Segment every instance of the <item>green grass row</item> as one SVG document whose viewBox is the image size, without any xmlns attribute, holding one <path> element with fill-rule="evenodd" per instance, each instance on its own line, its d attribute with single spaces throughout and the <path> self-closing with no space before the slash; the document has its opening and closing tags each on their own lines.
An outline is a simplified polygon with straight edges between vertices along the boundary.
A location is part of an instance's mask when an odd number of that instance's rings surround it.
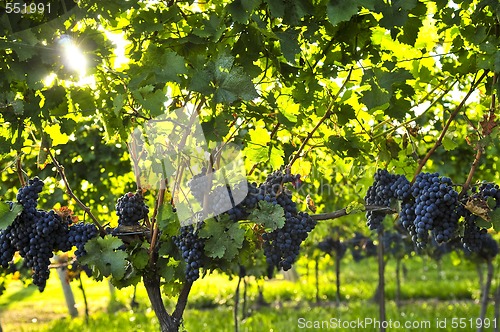
<svg viewBox="0 0 500 332">
<path fill-rule="evenodd" d="M 290 331 L 315 330 L 314 326 L 321 323 L 321 331 L 330 326 L 335 331 L 355 331 L 352 325 L 344 329 L 338 320 L 350 322 L 367 319 L 378 320 L 378 306 L 371 300 L 375 292 L 378 279 L 376 259 L 367 259 L 358 264 L 350 262 L 341 264 L 341 305 L 336 307 L 336 288 L 333 262 L 323 258 L 320 263 L 319 292 L 320 305 L 316 304 L 316 286 L 314 262 L 300 261 L 296 268 L 301 278 L 295 282 L 284 280 L 282 274 L 276 279 L 263 282 L 264 296 L 269 305 L 256 307 L 256 301 L 258 294 L 256 281 L 249 278 L 247 292 L 247 318 L 240 322 L 240 331 Z M 44 293 L 39 293 L 33 286 L 25 287 L 19 283 L 10 283 L 8 289 L 0 298 L 0 321 L 5 331 L 120 331 L 158 331 L 156 318 L 149 305 L 145 290 L 140 284 L 137 289 L 137 301 L 140 305 L 138 310 L 131 311 L 129 305 L 133 290 L 132 286 L 116 292 L 117 300 L 110 311 L 110 293 L 108 284 L 84 278 L 83 282 L 88 298 L 91 315 L 87 325 L 83 317 L 83 299 L 77 283 L 71 284 L 79 307 L 80 318 L 72 319 L 67 318 L 67 313 L 59 281 L 54 272 Z M 463 261 L 459 266 L 451 257 L 446 257 L 440 266 L 430 260 L 418 256 L 404 261 L 406 272 L 402 277 L 401 290 L 402 307 L 397 308 L 395 304 L 395 261 L 387 262 L 386 273 L 387 319 L 396 320 L 401 323 L 405 321 L 427 321 L 432 323 L 436 331 L 458 330 L 451 325 L 452 319 L 470 319 L 480 315 L 478 301 L 480 294 L 476 265 Z M 194 283 L 184 318 L 184 328 L 189 331 L 234 331 L 233 306 L 237 279 L 229 280 L 226 276 L 213 274 Z M 440 319 L 448 321 L 449 325 L 439 329 L 435 326 Z M 166 306 L 172 311 L 175 299 L 165 298 Z M 371 326 L 361 326 L 359 331 L 372 331 Z M 412 330 L 428 330 L 421 327 Z M 472 331 L 474 327 L 462 331 Z"/>
</svg>

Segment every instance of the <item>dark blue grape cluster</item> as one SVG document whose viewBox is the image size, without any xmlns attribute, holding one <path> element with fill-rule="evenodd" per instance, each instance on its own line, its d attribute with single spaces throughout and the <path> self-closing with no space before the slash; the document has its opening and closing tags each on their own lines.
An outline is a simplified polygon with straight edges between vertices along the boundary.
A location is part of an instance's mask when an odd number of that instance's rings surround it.
<svg viewBox="0 0 500 332">
<path fill-rule="evenodd" d="M 249 214 L 249 212 L 257 206 L 259 199 L 259 195 L 260 191 L 256 183 L 251 183 L 247 181 L 246 185 L 248 190 L 247 194 L 244 199 L 240 203 L 228 210 L 228 214 L 230 218 L 234 221 L 244 220 Z M 241 191 L 242 183 L 235 185 L 235 190 Z"/>
<path fill-rule="evenodd" d="M 407 215 L 413 213 L 415 217 L 413 221 L 414 230 L 410 229 L 415 241 L 416 245 L 421 248 L 428 242 L 429 234 L 431 230 L 438 245 L 439 244 L 449 241 L 455 234 L 458 228 L 458 221 L 460 217 L 457 208 L 458 204 L 458 194 L 453 188 L 451 179 L 447 177 L 440 177 L 438 173 L 420 173 L 417 177 L 411 189 L 411 198 L 410 203 L 406 207 L 402 222 L 403 226 L 407 225 L 406 221 Z M 413 211 L 408 214 L 408 209 Z"/>
<path fill-rule="evenodd" d="M 478 227 L 476 221 L 479 217 L 473 214 L 467 209 L 463 208 L 462 213 L 465 218 L 465 223 L 463 235 L 461 241 L 465 250 L 470 253 L 475 253 L 486 259 L 490 259 L 494 257 L 498 254 L 498 245 L 496 242 L 487 231 L 486 229 Z M 471 196 L 465 196 L 462 200 L 464 204 L 470 199 L 474 199 L 485 203 L 492 199 L 494 200 L 493 210 L 500 207 L 500 186 L 490 183 L 483 183 L 478 187 L 473 187 Z"/>
<path fill-rule="evenodd" d="M 342 259 L 345 254 L 347 250 L 347 246 L 345 242 L 338 240 L 340 239 L 335 239 L 332 237 L 327 237 L 318 243 L 318 249 L 319 249 L 324 252 L 330 254 L 335 253 L 336 257 L 337 260 Z"/>
<path fill-rule="evenodd" d="M 26 214 L 33 215 L 36 213 L 37 206 L 37 202 L 39 197 L 39 195 L 43 188 L 44 183 L 37 177 L 29 180 L 27 185 L 19 189 L 18 193 L 16 198 L 18 202 L 23 205 L 23 209 Z"/>
<path fill-rule="evenodd" d="M 492 234 L 487 233 L 487 236 L 483 236 L 481 248 L 477 253 L 479 256 L 487 260 L 490 260 L 497 256 L 499 252 L 498 242 L 490 235 Z"/>
<path fill-rule="evenodd" d="M 40 291 L 43 291 L 50 273 L 49 269 L 50 259 L 53 255 L 53 250 L 68 250 L 67 237 L 67 223 L 53 211 L 49 211 L 37 210 L 37 203 L 39 195 L 43 187 L 43 183 L 38 177 L 28 181 L 27 185 L 19 190 L 17 197 L 18 202 L 23 205 L 23 210 L 10 226 L 0 233 L 0 246 L 2 249 L 1 262 L 3 267 L 8 266 L 16 250 L 23 257 L 28 268 L 33 269 L 33 283 L 38 286 Z"/>
<path fill-rule="evenodd" d="M 147 215 L 149 210 L 147 205 L 146 205 L 142 196 L 138 194 L 136 194 L 129 192 L 118 199 L 116 206 L 116 213 L 119 218 L 118 222 L 120 226 L 121 225 L 132 226 L 137 224 L 139 220 L 144 219 Z"/>
<path fill-rule="evenodd" d="M 96 237 L 98 234 L 98 230 L 94 224 L 77 223 L 79 224 L 70 225 L 68 235 L 68 241 L 71 245 L 76 247 L 75 254 L 77 258 L 83 257 L 86 253 L 84 248 L 85 244 L 91 239 Z"/>
<path fill-rule="evenodd" d="M 194 175 L 192 179 L 188 181 L 188 186 L 190 189 L 191 193 L 200 204 L 203 204 L 204 200 L 204 197 L 209 195 L 211 191 L 212 187 L 212 180 L 207 174 L 208 169 L 206 167 L 202 167 L 201 173 Z M 215 169 L 212 169 L 212 173 L 215 172 Z"/>
<path fill-rule="evenodd" d="M 195 282 L 200 276 L 199 270 L 202 266 L 204 256 L 203 252 L 204 248 L 205 240 L 197 235 L 199 231 L 205 223 L 201 222 L 197 223 L 181 227 L 179 235 L 173 237 L 174 243 L 181 252 L 182 257 L 186 264 L 186 280 L 189 282 Z"/>
<path fill-rule="evenodd" d="M 285 271 L 289 270 L 299 254 L 301 244 L 307 237 L 309 232 L 315 227 L 316 223 L 307 213 L 300 212 L 295 216 L 289 216 L 286 220 L 284 226 L 269 233 L 264 233 L 262 237 L 264 241 L 263 247 L 266 260 L 269 268 L 268 273 L 269 277 L 272 277 L 275 268 L 282 269 Z"/>
<path fill-rule="evenodd" d="M 16 251 L 16 249 L 9 239 L 9 235 L 11 231 L 12 226 L 8 226 L 5 230 L 0 231 L 0 265 L 4 268 L 8 268 L 9 264 L 12 260 Z"/>
<path fill-rule="evenodd" d="M 493 210 L 499 207 L 500 207 L 500 188 L 498 185 L 491 183 L 482 183 L 477 191 L 475 186 L 472 192 L 472 197 L 475 198 L 485 201 L 490 200 L 488 199 L 493 199 L 495 204 L 492 208 Z M 468 197 L 464 198 L 467 199 Z"/>
<path fill-rule="evenodd" d="M 296 204 L 292 199 L 292 194 L 283 186 L 287 183 L 297 183 L 300 179 L 300 175 L 291 175 L 289 168 L 284 171 L 276 171 L 266 177 L 266 181 L 259 186 L 258 200 L 263 200 L 275 204 L 279 204 L 284 210 L 285 223 L 283 227 L 275 230 L 269 233 L 265 233 L 262 237 L 264 241 L 263 246 L 264 252 L 268 266 L 268 277 L 272 276 L 275 268 L 282 269 L 285 271 L 289 270 L 297 258 L 300 248 L 301 243 L 307 238 L 308 234 L 316 226 L 316 222 L 306 212 L 298 212 Z"/>
<path fill-rule="evenodd" d="M 402 259 L 406 255 L 413 251 L 413 245 L 411 242 L 409 243 L 405 239 L 401 233 L 392 231 L 385 231 L 382 237 L 382 242 L 385 255 L 390 255 L 398 259 Z"/>
<path fill-rule="evenodd" d="M 374 243 L 372 239 L 371 239 L 356 231 L 354 237 L 349 241 L 349 245 L 351 252 L 353 258 L 356 263 L 367 257 L 377 256 L 377 247 Z"/>
<path fill-rule="evenodd" d="M 0 232 L 0 248 L 2 251 L 0 255 L 0 264 L 3 268 L 8 267 L 16 251 L 19 255 L 24 258 L 26 266 L 33 270 L 33 283 L 38 286 L 39 290 L 43 291 L 50 273 L 49 267 L 51 258 L 54 251 L 69 251 L 75 243 L 69 238 L 71 218 L 63 218 L 52 210 L 46 211 L 37 209 L 39 195 L 43 187 L 43 183 L 38 177 L 28 181 L 28 184 L 20 189 L 17 195 L 18 202 L 23 206 L 23 210 L 16 218 L 11 225 L 4 230 Z M 95 232 L 92 234 L 96 235 L 97 231 L 93 225 Z M 86 233 L 85 237 L 92 233 Z"/>
<path fill-rule="evenodd" d="M 220 185 L 212 189 L 208 196 L 208 200 L 209 204 L 205 208 L 205 212 L 206 210 L 208 215 L 212 214 L 216 215 L 229 210 L 235 206 L 234 200 L 231 191 L 230 187 L 226 185 Z"/>
<path fill-rule="evenodd" d="M 466 218 L 464 229 L 464 233 L 462 238 L 462 242 L 465 249 L 472 253 L 477 253 L 482 249 L 483 241 L 489 235 L 486 229 L 478 227 L 475 222 L 477 217 L 475 215 L 469 214 Z"/>
<path fill-rule="evenodd" d="M 399 222 L 402 227 L 408 232 L 413 242 L 417 244 L 417 235 L 416 228 L 414 224 L 415 217 L 414 201 L 413 200 L 409 201 L 402 201 L 399 214 Z"/>
<path fill-rule="evenodd" d="M 365 197 L 365 203 L 368 205 L 390 207 L 392 201 L 396 199 L 401 200 L 405 199 L 408 197 L 410 190 L 410 182 L 402 175 L 391 174 L 386 170 L 378 169 L 374 177 L 374 182 L 372 186 L 370 186 Z M 382 226 L 382 222 L 386 215 L 385 213 L 378 211 L 369 211 L 366 213 L 367 221 L 367 225 L 370 230 L 379 230 Z"/>
<path fill-rule="evenodd" d="M 211 205 L 203 208 L 207 209 L 206 214 L 215 214 L 219 211 L 226 211 L 234 222 L 246 219 L 254 208 L 258 206 L 259 201 L 265 201 L 282 207 L 284 211 L 285 223 L 284 227 L 262 235 L 264 251 L 272 275 L 275 268 L 289 269 L 298 256 L 300 245 L 307 237 L 308 233 L 315 227 L 316 223 L 307 213 L 298 212 L 296 204 L 292 199 L 292 193 L 284 186 L 290 182 L 296 189 L 301 183 L 300 175 L 292 175 L 289 169 L 282 171 L 276 171 L 268 175 L 265 182 L 258 186 L 256 183 L 242 182 L 231 188 L 222 185 L 212 188 L 209 177 L 206 177 L 207 169 L 203 168 L 201 173 L 195 176 L 188 183 L 192 194 L 201 204 L 207 196 Z M 175 238 L 176 244 L 180 249 L 187 264 L 187 280 L 194 281 L 200 276 L 198 270 L 201 265 L 201 259 L 203 251 L 203 241 L 196 236 L 196 227 L 192 226 L 182 227 L 181 234 Z M 245 184 L 249 191 L 240 203 L 235 204 L 234 195 L 242 191 Z"/>
</svg>

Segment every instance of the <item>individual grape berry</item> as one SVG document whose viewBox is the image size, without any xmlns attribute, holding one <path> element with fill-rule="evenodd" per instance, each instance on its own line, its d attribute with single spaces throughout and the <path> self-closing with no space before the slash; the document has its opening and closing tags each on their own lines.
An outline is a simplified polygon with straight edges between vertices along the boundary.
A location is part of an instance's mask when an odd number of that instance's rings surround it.
<svg viewBox="0 0 500 332">
<path fill-rule="evenodd" d="M 137 224 L 138 221 L 144 219 L 147 215 L 149 210 L 147 205 L 146 205 L 142 196 L 140 195 L 129 192 L 118 199 L 116 206 L 116 213 L 120 219 L 118 221 L 119 225 L 127 225 L 129 226 Z"/>
</svg>

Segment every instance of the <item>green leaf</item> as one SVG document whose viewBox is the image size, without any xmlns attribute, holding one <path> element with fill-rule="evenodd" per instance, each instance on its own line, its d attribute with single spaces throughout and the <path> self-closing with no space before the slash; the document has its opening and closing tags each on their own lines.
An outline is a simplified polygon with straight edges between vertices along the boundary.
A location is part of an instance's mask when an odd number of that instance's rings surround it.
<svg viewBox="0 0 500 332">
<path fill-rule="evenodd" d="M 454 150 L 454 149 L 458 147 L 458 143 L 457 143 L 452 139 L 454 138 L 449 136 L 451 135 L 445 135 L 443 138 L 442 143 L 444 148 L 448 151 Z"/>
<path fill-rule="evenodd" d="M 370 85 L 371 88 L 367 90 L 363 91 L 363 96 L 362 94 L 361 100 L 366 106 L 369 110 L 373 111 L 379 109 L 383 109 L 387 108 L 390 99 L 390 95 L 386 92 L 381 89 L 375 84 L 372 81 Z"/>
<path fill-rule="evenodd" d="M 254 144 L 262 146 L 266 146 L 270 141 L 270 135 L 265 126 L 264 122 L 261 120 L 255 124 L 255 128 L 249 130 L 248 135 L 249 133 L 250 141 Z"/>
<path fill-rule="evenodd" d="M 206 222 L 203 228 L 199 231 L 199 236 L 207 239 L 205 243 L 205 252 L 208 257 L 224 259 L 231 262 L 238 254 L 238 250 L 242 248 L 244 238 L 245 230 L 241 228 L 238 223 L 234 223 L 228 217 L 222 218 L 218 221 L 212 219 Z"/>
<path fill-rule="evenodd" d="M 500 230 L 500 209 L 495 209 L 489 213 L 490 220 L 492 225 L 493 225 L 493 229 L 497 232 L 499 232 Z"/>
<path fill-rule="evenodd" d="M 289 30 L 282 32 L 277 32 L 276 34 L 279 39 L 280 44 L 282 52 L 287 61 L 291 63 L 295 63 L 296 62 L 295 58 L 296 54 L 300 53 L 301 50 L 298 42 L 298 38 L 299 34 L 298 31 L 294 31 L 289 29 Z"/>
<path fill-rule="evenodd" d="M 133 265 L 136 269 L 141 270 L 145 268 L 148 265 L 149 257 L 147 249 L 143 248 L 138 249 L 140 250 L 133 251 L 135 252 L 131 255 L 130 260 Z"/>
<path fill-rule="evenodd" d="M 261 0 L 235 0 L 227 6 L 228 13 L 233 17 L 236 22 L 243 24 L 247 22 L 249 17 L 256 7 L 260 4 Z"/>
<path fill-rule="evenodd" d="M 251 100 L 259 96 L 251 79 L 244 71 L 243 68 L 234 66 L 229 73 L 222 75 L 224 77 L 218 82 L 218 87 L 215 92 L 214 99 L 217 103 L 231 103 L 239 99 L 246 100 Z"/>
<path fill-rule="evenodd" d="M 285 4 L 283 0 L 266 0 L 267 3 L 271 13 L 273 17 L 283 17 L 285 13 Z"/>
<path fill-rule="evenodd" d="M 70 91 L 70 95 L 71 101 L 74 107 L 82 112 L 83 115 L 90 115 L 95 114 L 96 110 L 94 99 L 91 89 L 77 88 Z"/>
<path fill-rule="evenodd" d="M 352 201 L 354 202 L 349 203 L 347 207 L 346 208 L 346 214 L 357 213 L 364 211 L 365 211 L 365 205 L 357 201 Z"/>
<path fill-rule="evenodd" d="M 127 263 L 126 259 L 127 257 L 127 252 L 117 249 L 124 244 L 121 239 L 107 234 L 104 238 L 98 237 L 91 240 L 86 243 L 85 248 L 87 254 L 80 259 L 82 263 L 91 265 L 97 269 L 94 274 L 99 278 L 111 276 L 117 279 L 122 279 L 125 275 Z"/>
<path fill-rule="evenodd" d="M 182 74 L 185 74 L 187 71 L 184 58 L 175 53 L 171 51 L 166 51 L 160 59 L 156 60 L 155 67 L 155 74 L 158 80 L 166 82 L 169 81 L 175 82 L 179 82 Z"/>
<path fill-rule="evenodd" d="M 327 5 L 327 9 L 326 11 L 328 19 L 332 25 L 336 25 L 341 22 L 350 20 L 350 18 L 358 12 L 358 8 L 355 1 L 347 0 L 330 0 Z"/>
<path fill-rule="evenodd" d="M 284 210 L 280 205 L 271 203 L 266 201 L 258 201 L 258 208 L 254 209 L 249 215 L 248 219 L 255 223 L 263 225 L 265 228 L 273 230 L 283 227 L 285 223 Z"/>
<path fill-rule="evenodd" d="M 10 207 L 9 203 L 4 202 L 0 202 L 0 230 L 4 230 L 5 229 L 12 224 L 17 216 L 23 211 L 23 207 L 21 204 L 17 203 L 13 203 L 12 205 L 12 209 L 10 209 Z"/>
<path fill-rule="evenodd" d="M 158 212 L 157 220 L 159 228 L 162 232 L 162 233 L 171 236 L 175 236 L 180 226 L 179 221 L 176 214 L 173 210 L 171 203 L 166 203 L 161 205 Z"/>
<path fill-rule="evenodd" d="M 256 145 L 252 144 L 252 145 L 246 147 L 243 151 L 244 155 L 245 155 L 246 159 L 253 163 L 257 163 L 259 162 L 266 161 L 268 158 L 268 147 L 264 146 Z"/>
<path fill-rule="evenodd" d="M 20 61 L 24 61 L 31 58 L 38 53 L 38 48 L 34 46 L 39 42 L 35 35 L 32 31 L 27 29 L 23 31 L 16 33 L 16 38 L 20 38 L 16 42 L 12 43 L 13 48 L 15 51 Z"/>
<path fill-rule="evenodd" d="M 277 145 L 275 145 L 270 149 L 269 158 L 269 166 L 273 169 L 278 169 L 282 166 L 284 165 L 284 151 L 281 146 Z"/>
</svg>

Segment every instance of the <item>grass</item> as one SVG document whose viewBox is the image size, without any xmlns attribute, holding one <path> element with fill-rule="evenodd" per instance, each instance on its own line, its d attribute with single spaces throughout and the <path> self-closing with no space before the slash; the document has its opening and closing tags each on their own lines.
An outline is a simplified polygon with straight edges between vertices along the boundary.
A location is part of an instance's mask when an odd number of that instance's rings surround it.
<svg viewBox="0 0 500 332">
<path fill-rule="evenodd" d="M 358 264 L 343 262 L 341 272 L 341 303 L 337 307 L 335 299 L 335 281 L 333 264 L 324 259 L 321 267 L 319 296 L 321 303 L 315 304 L 316 292 L 313 264 L 305 261 L 299 262 L 297 269 L 301 277 L 297 282 L 284 280 L 282 276 L 264 283 L 264 296 L 269 306 L 256 306 L 258 292 L 255 280 L 249 282 L 247 290 L 249 307 L 249 317 L 240 322 L 240 331 L 303 331 L 307 325 L 334 323 L 338 318 L 348 322 L 366 318 L 379 319 L 378 307 L 371 299 L 377 286 L 377 265 L 374 259 L 365 260 Z M 157 319 L 149 307 L 145 290 L 140 284 L 137 289 L 138 309 L 131 311 L 129 304 L 133 291 L 131 287 L 116 291 L 117 301 L 111 307 L 109 286 L 107 282 L 97 282 L 84 277 L 83 282 L 89 300 L 90 318 L 86 324 L 83 314 L 83 299 L 76 282 L 72 285 L 80 316 L 74 319 L 69 318 L 57 274 L 53 273 L 44 292 L 40 293 L 32 286 L 26 287 L 19 282 L 10 282 L 6 291 L 0 298 L 0 320 L 5 331 L 158 331 Z M 480 294 L 476 267 L 468 262 L 454 267 L 450 258 L 445 258 L 441 268 L 431 261 L 415 257 L 404 262 L 409 272 L 402 279 L 401 297 L 404 303 L 398 308 L 394 302 L 395 286 L 395 263 L 389 260 L 386 270 L 387 319 L 400 322 L 409 321 L 428 321 L 435 325 L 437 320 L 448 319 L 448 326 L 438 331 L 452 331 L 451 322 L 453 318 L 479 317 L 478 299 Z M 226 276 L 214 274 L 194 283 L 184 318 L 184 328 L 188 331 L 234 331 L 233 313 L 234 295 L 237 279 L 229 280 Z M 174 299 L 166 298 L 165 303 L 170 313 L 174 306 Z M 357 331 L 352 328 L 336 328 L 335 331 Z M 358 331 L 376 331 L 370 325 Z M 490 310 L 487 317 L 492 317 Z"/>
</svg>

